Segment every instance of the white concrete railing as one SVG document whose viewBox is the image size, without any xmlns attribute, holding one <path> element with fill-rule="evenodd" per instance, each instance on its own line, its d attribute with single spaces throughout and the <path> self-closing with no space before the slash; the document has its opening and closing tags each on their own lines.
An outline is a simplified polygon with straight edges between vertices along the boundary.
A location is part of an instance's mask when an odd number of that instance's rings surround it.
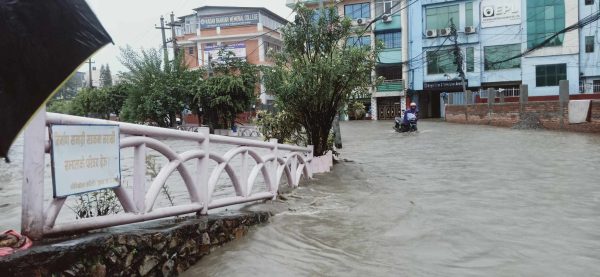
<svg viewBox="0 0 600 277">
<path fill-rule="evenodd" d="M 203 128 L 197 133 L 111 121 L 72 116 L 41 111 L 32 120 L 24 133 L 24 182 L 22 194 L 22 232 L 34 239 L 39 239 L 46 235 L 53 235 L 102 228 L 196 212 L 207 214 L 210 209 L 259 200 L 275 198 L 279 187 L 279 181 L 285 173 L 289 186 L 297 187 L 301 177 L 312 178 L 313 172 L 329 171 L 329 167 L 324 168 L 322 160 L 316 159 L 314 165 L 310 163 L 313 158 L 312 146 L 304 147 L 278 144 L 276 139 L 266 142 L 223 136 L 209 135 L 208 128 Z M 133 190 L 131 194 L 122 186 L 113 189 L 125 213 L 80 219 L 57 225 L 56 220 L 67 198 L 53 198 L 48 208 L 44 208 L 44 179 L 45 157 L 50 151 L 50 143 L 46 135 L 46 128 L 53 124 L 113 124 L 119 126 L 121 135 L 121 149 L 134 148 L 133 183 Z M 178 171 L 185 184 L 191 203 L 162 208 L 154 208 L 155 202 L 168 177 Z M 148 188 L 146 182 L 146 162 L 147 148 L 153 149 L 168 159 L 168 163 L 164 165 Z M 218 199 L 213 199 L 213 194 L 220 176 L 224 171 L 228 175 L 235 190 L 235 196 Z M 197 142 L 198 147 L 179 154 L 158 138 L 166 138 Z M 252 189 L 259 173 L 263 176 L 267 191 L 252 194 Z M 222 144 L 236 146 L 223 155 L 211 153 L 212 144 Z M 242 162 L 241 170 L 236 172 L 229 162 L 236 156 L 241 156 Z M 196 160 L 195 172 L 190 172 L 183 162 Z M 250 157 L 257 164 L 250 170 L 248 163 Z M 210 173 L 209 164 L 211 160 L 218 164 Z M 268 149 L 268 154 L 259 155 L 258 149 Z"/>
</svg>

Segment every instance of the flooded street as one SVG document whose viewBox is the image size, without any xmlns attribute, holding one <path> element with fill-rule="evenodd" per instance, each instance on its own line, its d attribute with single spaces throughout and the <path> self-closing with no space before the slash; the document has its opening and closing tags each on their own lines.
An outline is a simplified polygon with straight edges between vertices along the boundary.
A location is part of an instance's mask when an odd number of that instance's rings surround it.
<svg viewBox="0 0 600 277">
<path fill-rule="evenodd" d="M 397 134 L 392 131 L 390 122 L 364 122 L 342 123 L 344 146 L 341 157 L 347 160 L 335 166 L 333 174 L 319 176 L 287 197 L 284 210 L 272 218 L 269 224 L 255 229 L 246 237 L 216 250 L 187 272 L 187 276 L 437 276 L 600 276 L 600 141 L 600 136 L 540 131 L 524 131 L 478 126 L 456 125 L 433 121 L 420 123 L 419 134 Z"/>
</svg>

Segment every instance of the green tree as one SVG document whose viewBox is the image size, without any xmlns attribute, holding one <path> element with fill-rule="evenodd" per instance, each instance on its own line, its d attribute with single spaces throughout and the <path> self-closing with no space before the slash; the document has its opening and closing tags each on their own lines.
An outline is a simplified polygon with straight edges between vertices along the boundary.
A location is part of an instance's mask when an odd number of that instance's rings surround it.
<svg viewBox="0 0 600 277">
<path fill-rule="evenodd" d="M 374 85 L 375 80 L 371 80 L 371 73 L 375 66 L 381 44 L 379 42 L 374 49 L 369 47 L 357 47 L 352 44 L 347 44 L 348 38 L 359 35 L 353 29 L 349 19 L 337 15 L 334 8 L 323 9 L 323 17 L 303 6 L 299 6 L 295 22 L 287 25 L 282 31 L 284 42 L 283 52 L 274 55 L 275 67 L 264 69 L 265 83 L 268 92 L 275 96 L 279 109 L 288 113 L 291 120 L 303 127 L 306 134 L 306 143 L 314 145 L 315 155 L 323 155 L 328 149 L 328 138 L 332 128 L 332 123 L 336 115 L 348 102 L 352 93 L 357 90 L 365 90 Z"/>
<path fill-rule="evenodd" d="M 108 119 L 110 115 L 109 104 L 109 99 L 107 91 L 104 89 L 89 88 L 85 88 L 76 95 L 70 103 L 69 113 L 74 115 L 90 117 L 94 117 Z"/>
<path fill-rule="evenodd" d="M 100 86 L 103 87 L 109 87 L 113 85 L 112 76 L 110 69 L 109 64 L 106 64 L 106 66 L 102 65 L 100 71 L 100 77 L 99 75 L 100 82 Z"/>
<path fill-rule="evenodd" d="M 128 96 L 124 103 L 121 115 L 122 120 L 133 122 L 142 122 L 151 121 L 162 127 L 173 127 L 176 123 L 176 117 L 189 107 L 188 101 L 193 93 L 197 81 L 201 76 L 200 71 L 191 71 L 187 69 L 180 55 L 172 62 L 163 66 L 161 53 L 157 49 L 143 50 L 139 53 L 135 52 L 131 47 L 121 49 L 121 62 L 130 71 L 122 75 L 123 79 L 130 84 L 128 91 Z"/>
<path fill-rule="evenodd" d="M 207 78 L 198 82 L 196 94 L 196 99 L 204 112 L 204 117 L 211 129 L 220 128 L 229 128 L 233 125 L 237 114 L 247 111 L 256 99 L 255 89 L 259 80 L 257 67 L 233 56 L 233 53 L 220 51 L 219 56 L 219 61 L 212 66 L 212 74 Z"/>
</svg>

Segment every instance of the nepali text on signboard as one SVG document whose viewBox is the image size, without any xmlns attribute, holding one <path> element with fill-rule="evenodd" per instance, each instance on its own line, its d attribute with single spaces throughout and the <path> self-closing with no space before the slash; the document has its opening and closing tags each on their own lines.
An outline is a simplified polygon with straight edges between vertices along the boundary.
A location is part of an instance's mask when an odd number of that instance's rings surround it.
<svg viewBox="0 0 600 277">
<path fill-rule="evenodd" d="M 501 1 L 493 0 L 484 0 L 481 5 L 481 27 L 483 28 L 513 25 L 521 24 L 522 17 L 521 6 L 521 0 L 505 0 Z"/>
<path fill-rule="evenodd" d="M 211 56 L 211 60 L 217 62 L 222 62 L 222 57 L 219 56 L 219 52 L 223 49 L 223 56 L 226 56 L 227 52 L 232 52 L 235 58 L 246 59 L 246 44 L 242 42 L 243 43 L 238 43 L 226 45 L 219 45 L 205 46 L 203 52 L 205 62 L 209 62 L 209 55 Z"/>
<path fill-rule="evenodd" d="M 118 187 L 121 179 L 120 166 L 120 152 L 119 127 L 115 125 L 51 125 L 51 151 L 54 197 L 61 197 L 104 189 Z"/>
<path fill-rule="evenodd" d="M 225 27 L 245 25 L 255 24 L 259 23 L 259 12 L 254 12 L 252 13 L 246 13 L 234 14 L 222 15 L 207 17 L 200 18 L 199 22 L 201 29 L 221 27 Z"/>
<path fill-rule="evenodd" d="M 451 81 L 429 82 L 425 82 L 424 85 L 423 89 L 426 90 L 438 91 L 441 90 L 453 90 L 457 89 L 462 90 L 463 86 L 462 87 L 462 82 L 461 80 L 457 80 L 455 81 Z M 465 80 L 465 86 L 468 87 L 468 80 Z"/>
</svg>

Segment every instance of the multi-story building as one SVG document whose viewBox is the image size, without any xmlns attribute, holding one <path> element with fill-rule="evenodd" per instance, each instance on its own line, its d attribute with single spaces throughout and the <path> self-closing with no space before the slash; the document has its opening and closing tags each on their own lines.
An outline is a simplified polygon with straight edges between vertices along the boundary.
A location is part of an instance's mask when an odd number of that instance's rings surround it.
<svg viewBox="0 0 600 277">
<path fill-rule="evenodd" d="M 376 40 L 381 40 L 385 46 L 381 53 L 373 77 L 383 76 L 385 80 L 382 84 L 371 90 L 370 94 L 357 96 L 358 100 L 364 103 L 371 117 L 375 119 L 392 119 L 405 104 L 405 98 L 404 83 L 402 79 L 401 44 L 400 0 L 349 0 L 339 1 L 323 0 L 325 8 L 334 5 L 337 9 L 338 14 L 343 15 L 351 19 L 357 34 L 361 34 L 350 38 L 349 43 L 360 46 L 374 46 Z M 287 0 L 287 6 L 292 8 L 299 3 L 303 3 L 308 7 L 314 9 L 319 8 L 320 0 Z M 371 24 L 370 23 L 376 18 L 382 18 Z"/>
<path fill-rule="evenodd" d="M 252 64 L 261 65 L 266 65 L 270 64 L 268 55 L 269 51 L 276 51 L 282 47 L 282 40 L 279 29 L 287 23 L 285 19 L 265 8 L 212 6 L 204 6 L 193 10 L 196 11 L 189 15 L 179 17 L 181 26 L 176 27 L 176 41 L 179 48 L 184 50 L 185 61 L 190 68 L 197 68 L 208 65 L 209 60 L 218 59 L 219 50 L 232 51 L 236 57 L 244 59 Z M 269 104 L 273 99 L 265 93 L 264 85 L 260 84 L 260 99 L 263 104 Z"/>
<path fill-rule="evenodd" d="M 569 80 L 571 94 L 580 94 L 580 80 L 584 86 L 582 92 L 593 92 L 594 84 L 599 85 L 600 72 L 596 53 L 598 22 L 581 29 L 561 34 L 542 47 L 521 57 L 520 54 L 539 45 L 553 35 L 587 16 L 598 12 L 598 3 L 592 0 L 505 0 L 501 1 L 487 0 L 450 1 L 444 0 L 423 0 L 418 4 L 411 6 L 409 11 L 411 48 L 409 49 L 411 78 L 408 86 L 416 91 L 413 98 L 418 102 L 423 117 L 440 117 L 443 113 L 443 100 L 440 94 L 463 91 L 462 80 L 458 76 L 455 56 L 452 52 L 455 38 L 449 33 L 450 21 L 454 22 L 458 32 L 456 39 L 464 60 L 462 65 L 465 72 L 467 90 L 476 91 L 494 88 L 512 95 L 518 94 L 518 89 L 521 84 L 528 84 L 529 96 L 557 96 L 559 91 L 558 86 L 560 80 Z"/>
</svg>

